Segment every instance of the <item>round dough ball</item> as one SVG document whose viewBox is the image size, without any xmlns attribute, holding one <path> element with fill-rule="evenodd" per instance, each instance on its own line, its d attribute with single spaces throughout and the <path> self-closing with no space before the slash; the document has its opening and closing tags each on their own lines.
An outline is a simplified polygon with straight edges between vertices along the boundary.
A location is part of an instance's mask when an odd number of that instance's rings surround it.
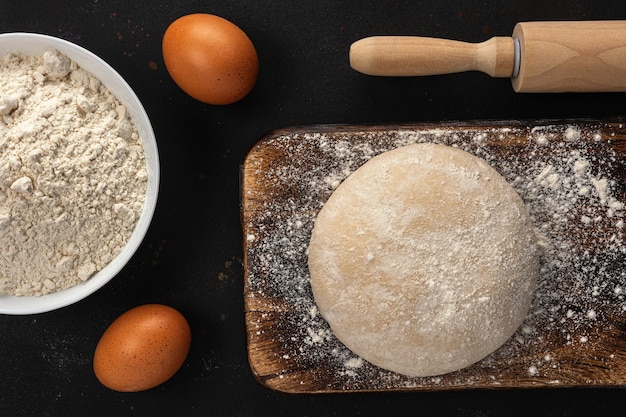
<svg viewBox="0 0 626 417">
<path fill-rule="evenodd" d="M 348 177 L 333 193 L 317 217 L 310 242 L 308 263 L 315 302 L 337 338 L 357 355 L 379 367 L 410 376 L 433 376 L 455 371 L 477 362 L 503 345 L 521 324 L 527 315 L 539 272 L 539 253 L 535 234 L 527 210 L 519 196 L 506 180 L 483 160 L 456 148 L 433 144 L 415 144 L 389 151 L 373 158 Z"/>
</svg>

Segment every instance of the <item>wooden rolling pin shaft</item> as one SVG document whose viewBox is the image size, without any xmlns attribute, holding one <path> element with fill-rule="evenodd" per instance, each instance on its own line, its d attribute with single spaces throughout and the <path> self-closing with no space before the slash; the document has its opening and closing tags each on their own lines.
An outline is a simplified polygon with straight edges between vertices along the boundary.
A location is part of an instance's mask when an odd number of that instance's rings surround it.
<svg viewBox="0 0 626 417">
<path fill-rule="evenodd" d="M 626 21 L 563 21 L 559 22 L 523 22 L 516 25 L 511 37 L 495 37 L 480 43 L 472 43 L 434 38 L 406 36 L 380 36 L 365 38 L 353 43 L 350 48 L 350 64 L 353 69 L 368 75 L 385 76 L 416 76 L 435 75 L 468 71 L 481 71 L 493 77 L 511 77 L 514 90 L 520 92 L 626 92 Z"/>
</svg>

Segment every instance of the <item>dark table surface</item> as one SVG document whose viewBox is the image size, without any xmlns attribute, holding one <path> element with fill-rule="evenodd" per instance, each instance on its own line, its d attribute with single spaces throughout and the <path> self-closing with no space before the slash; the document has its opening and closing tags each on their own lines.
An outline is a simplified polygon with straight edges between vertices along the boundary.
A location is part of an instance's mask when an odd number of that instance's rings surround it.
<svg viewBox="0 0 626 417">
<path fill-rule="evenodd" d="M 244 321 L 242 246 L 239 196 L 241 163 L 253 144 L 270 130 L 300 125 L 417 122 L 488 119 L 618 118 L 626 115 L 626 94 L 515 94 L 508 79 L 493 79 L 481 73 L 402 79 L 371 78 L 352 71 L 348 62 L 348 47 L 354 40 L 371 35 L 422 35 L 478 42 L 497 35 L 508 37 L 517 21 L 626 19 L 626 2 L 589 0 L 563 1 L 428 0 L 346 1 L 262 1 L 2 0 L 0 8 L 0 30 L 44 33 L 72 41 L 96 53 L 111 64 L 135 90 L 151 117 L 160 152 L 162 181 L 157 209 L 145 241 L 128 265 L 109 284 L 82 302 L 49 313 L 27 316 L 0 316 L 0 416 L 129 416 L 133 415 L 230 416 L 361 416 L 393 414 L 482 416 L 503 415 L 590 416 L 621 409 L 625 392 L 621 389 L 462 390 L 449 392 L 385 393 L 322 395 L 292 395 L 272 391 L 255 381 L 248 365 Z M 187 96 L 172 82 L 163 64 L 160 45 L 164 31 L 173 20 L 191 12 L 215 13 L 238 24 L 253 40 L 260 58 L 259 81 L 248 98 L 229 106 L 207 106 Z M 189 320 L 193 335 L 192 349 L 182 369 L 172 379 L 152 390 L 133 394 L 110 391 L 97 381 L 92 370 L 93 351 L 103 331 L 118 315 L 137 305 L 154 302 L 168 304 L 180 310 Z"/>
</svg>

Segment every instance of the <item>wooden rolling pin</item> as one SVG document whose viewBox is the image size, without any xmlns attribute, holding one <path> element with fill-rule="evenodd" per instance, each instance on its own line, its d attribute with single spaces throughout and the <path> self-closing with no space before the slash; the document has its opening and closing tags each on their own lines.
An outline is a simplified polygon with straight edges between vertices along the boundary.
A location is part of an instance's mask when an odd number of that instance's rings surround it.
<svg viewBox="0 0 626 417">
<path fill-rule="evenodd" d="M 364 38 L 353 43 L 350 48 L 350 64 L 353 69 L 369 75 L 384 76 L 424 76 L 469 71 L 481 71 L 493 77 L 511 77 L 513 88 L 517 92 L 626 92 L 626 21 L 555 21 L 549 22 L 523 22 L 516 25 L 511 37 L 494 37 L 482 43 L 472 43 L 425 37 L 399 36 L 383 36 Z"/>
</svg>

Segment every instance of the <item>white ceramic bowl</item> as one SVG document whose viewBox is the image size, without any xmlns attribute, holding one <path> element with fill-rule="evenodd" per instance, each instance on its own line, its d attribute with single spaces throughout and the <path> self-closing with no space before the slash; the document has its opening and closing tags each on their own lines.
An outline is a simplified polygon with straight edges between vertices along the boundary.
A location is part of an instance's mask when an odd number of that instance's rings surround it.
<svg viewBox="0 0 626 417">
<path fill-rule="evenodd" d="M 134 231 L 122 252 L 111 261 L 108 265 L 85 282 L 70 288 L 42 296 L 18 296 L 0 295 L 0 314 L 24 315 L 51 311 L 71 304 L 83 299 L 96 291 L 112 279 L 129 261 L 143 240 L 151 222 L 157 201 L 160 172 L 157 145 L 152 127 L 144 108 L 135 93 L 122 77 L 109 65 L 99 57 L 87 50 L 68 41 L 45 35 L 29 33 L 0 33 L 0 57 L 12 52 L 18 51 L 27 55 L 41 54 L 47 50 L 53 48 L 65 54 L 80 66 L 94 75 L 124 104 L 137 127 L 143 142 L 148 172 L 147 193 L 144 207 Z"/>
</svg>

